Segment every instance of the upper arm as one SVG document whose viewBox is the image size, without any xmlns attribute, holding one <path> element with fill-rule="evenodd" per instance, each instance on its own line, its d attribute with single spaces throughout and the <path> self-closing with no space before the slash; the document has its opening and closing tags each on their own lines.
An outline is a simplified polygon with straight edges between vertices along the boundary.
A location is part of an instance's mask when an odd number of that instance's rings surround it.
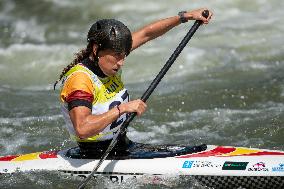
<svg viewBox="0 0 284 189">
<path fill-rule="evenodd" d="M 93 82 L 92 82 L 90 77 L 85 73 L 81 72 L 75 72 L 77 73 L 73 73 L 65 82 L 60 95 L 62 102 L 66 102 L 67 97 L 76 91 L 80 91 L 93 95 L 94 93 L 95 88 Z"/>
<path fill-rule="evenodd" d="M 81 135 L 77 133 L 81 133 L 82 128 L 81 128 L 84 124 L 84 123 L 88 116 L 92 114 L 91 109 L 88 108 L 84 106 L 73 107 L 69 112 L 70 118 L 72 122 L 74 128 L 77 134 L 77 136 L 79 136 Z"/>
<path fill-rule="evenodd" d="M 132 47 L 131 51 L 132 51 L 142 45 L 148 41 L 149 41 L 149 37 L 146 35 L 144 30 L 142 29 L 140 30 L 139 30 L 135 32 L 132 33 Z"/>
</svg>

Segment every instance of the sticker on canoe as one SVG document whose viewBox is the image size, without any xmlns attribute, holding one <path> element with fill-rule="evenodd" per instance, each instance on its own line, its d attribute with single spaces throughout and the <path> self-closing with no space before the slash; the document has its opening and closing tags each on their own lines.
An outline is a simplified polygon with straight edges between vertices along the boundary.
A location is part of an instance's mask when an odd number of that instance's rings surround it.
<svg viewBox="0 0 284 189">
<path fill-rule="evenodd" d="M 58 151 L 51 151 L 47 152 L 40 152 L 27 154 L 21 155 L 15 155 L 0 157 L 0 161 L 25 161 L 29 160 L 44 159 L 53 158 L 57 158 L 57 155 Z"/>
<path fill-rule="evenodd" d="M 220 167 L 223 165 L 209 161 L 202 161 L 196 160 L 198 161 L 194 160 L 195 161 L 191 160 L 187 160 L 185 161 L 184 162 L 182 166 L 182 168 L 188 168 L 186 169 L 195 168 L 215 168 Z"/>
<path fill-rule="evenodd" d="M 246 170 L 246 168 L 249 162 L 238 162 L 226 161 L 223 165 L 222 170 Z"/>
<path fill-rule="evenodd" d="M 223 157 L 242 156 L 253 156 L 272 155 L 284 155 L 284 152 L 271 151 L 267 151 L 259 149 L 254 149 L 239 147 L 229 147 L 219 146 L 211 150 L 202 152 L 184 155 L 178 156 L 175 157 L 178 158 L 182 158 L 201 157 L 208 157 L 212 156 L 219 157 Z"/>
<path fill-rule="evenodd" d="M 248 168 L 248 171 L 259 171 L 257 172 L 264 171 L 269 171 L 269 170 L 264 162 L 259 162 L 255 164 Z"/>
<path fill-rule="evenodd" d="M 272 171 L 275 172 L 284 172 L 284 163 L 280 163 L 279 165 L 275 166 L 272 167 Z"/>
</svg>

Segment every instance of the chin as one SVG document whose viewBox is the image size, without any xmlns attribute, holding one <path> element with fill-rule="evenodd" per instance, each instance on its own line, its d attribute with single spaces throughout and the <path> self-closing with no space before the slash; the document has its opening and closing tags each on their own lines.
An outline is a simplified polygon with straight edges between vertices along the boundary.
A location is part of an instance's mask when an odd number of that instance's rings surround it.
<svg viewBox="0 0 284 189">
<path fill-rule="evenodd" d="M 114 70 L 112 71 L 113 75 L 117 74 L 119 70 L 116 71 Z"/>
<path fill-rule="evenodd" d="M 114 71 L 110 73 L 106 73 L 105 75 L 109 77 L 112 76 L 116 75 L 117 72 Z"/>
</svg>

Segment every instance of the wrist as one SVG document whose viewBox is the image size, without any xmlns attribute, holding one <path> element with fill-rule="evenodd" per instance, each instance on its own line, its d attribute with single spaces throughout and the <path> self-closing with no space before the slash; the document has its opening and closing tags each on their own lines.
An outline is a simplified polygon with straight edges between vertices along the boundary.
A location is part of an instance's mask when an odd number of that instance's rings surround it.
<svg viewBox="0 0 284 189">
<path fill-rule="evenodd" d="M 180 11 L 178 14 L 179 18 L 181 23 L 184 23 L 188 21 L 188 18 L 184 15 L 188 12 L 186 11 Z"/>
<path fill-rule="evenodd" d="M 194 18 L 192 13 L 191 12 L 187 12 L 186 16 L 187 20 L 193 20 L 193 18 Z"/>
</svg>

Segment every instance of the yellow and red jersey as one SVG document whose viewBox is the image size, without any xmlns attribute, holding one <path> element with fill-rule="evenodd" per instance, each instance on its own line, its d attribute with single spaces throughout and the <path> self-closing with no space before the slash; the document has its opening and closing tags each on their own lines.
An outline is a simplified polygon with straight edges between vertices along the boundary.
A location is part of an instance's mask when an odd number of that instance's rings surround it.
<svg viewBox="0 0 284 189">
<path fill-rule="evenodd" d="M 91 102 L 91 106 L 92 114 L 97 115 L 104 113 L 108 111 L 114 107 L 129 101 L 129 96 L 127 91 L 124 87 L 124 85 L 121 79 L 121 70 L 116 75 L 108 77 L 102 78 L 99 77 L 93 72 L 82 64 L 78 64 L 72 68 L 64 75 L 63 82 L 60 97 L 62 104 L 62 109 L 63 115 L 65 119 L 68 130 L 72 138 L 73 138 L 78 142 L 92 142 L 108 140 L 112 139 L 126 118 L 126 114 L 121 115 L 116 121 L 110 124 L 101 132 L 97 135 L 90 137 L 86 139 L 81 139 L 76 136 L 72 123 L 70 119 L 68 107 L 68 103 L 75 99 L 77 100 L 80 99 Z"/>
</svg>

